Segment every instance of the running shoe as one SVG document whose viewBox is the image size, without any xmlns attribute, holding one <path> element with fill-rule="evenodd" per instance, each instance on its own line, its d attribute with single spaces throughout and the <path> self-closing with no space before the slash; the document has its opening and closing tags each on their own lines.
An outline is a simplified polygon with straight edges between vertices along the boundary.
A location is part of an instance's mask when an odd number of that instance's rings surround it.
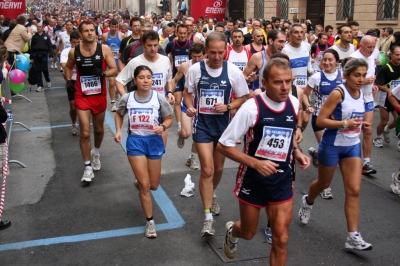
<svg viewBox="0 0 400 266">
<path fill-rule="evenodd" d="M 220 212 L 220 207 L 217 201 L 217 196 L 214 196 L 213 198 L 211 211 L 213 216 L 218 216 Z"/>
<path fill-rule="evenodd" d="M 390 185 L 391 190 L 392 188 L 393 193 L 400 196 L 400 181 L 397 179 L 398 175 L 396 172 L 392 174 L 392 183 Z"/>
<path fill-rule="evenodd" d="M 312 147 L 311 146 L 308 150 L 309 155 L 311 156 L 314 167 L 318 168 L 318 154 L 316 149 Z"/>
<path fill-rule="evenodd" d="M 42 87 L 40 85 L 36 90 L 36 92 L 41 92 L 42 91 Z"/>
<path fill-rule="evenodd" d="M 272 244 L 272 230 L 271 228 L 267 226 L 264 231 L 264 233 L 267 243 Z"/>
<path fill-rule="evenodd" d="M 77 125 L 72 125 L 70 133 L 72 136 L 77 136 L 79 131 L 78 130 L 78 129 Z"/>
<path fill-rule="evenodd" d="M 194 170 L 198 170 L 199 168 L 199 166 L 194 158 L 188 158 L 186 162 L 186 165 L 189 166 L 190 169 Z"/>
<path fill-rule="evenodd" d="M 201 236 L 213 236 L 215 232 L 214 228 L 213 230 L 213 226 L 214 220 L 212 219 L 208 220 L 204 220 L 202 232 L 201 230 Z"/>
<path fill-rule="evenodd" d="M 157 237 L 156 228 L 154 221 L 148 221 L 146 224 L 145 236 L 148 238 L 155 238 Z"/>
<path fill-rule="evenodd" d="M 94 175 L 92 167 L 88 166 L 85 166 L 85 168 L 83 176 L 81 179 L 81 182 L 91 182 L 94 177 Z"/>
<path fill-rule="evenodd" d="M 382 134 L 383 134 L 383 138 L 385 142 L 386 143 L 390 143 L 390 138 L 389 133 L 390 135 L 390 131 L 388 127 L 389 126 L 385 126 L 384 130 Z"/>
<path fill-rule="evenodd" d="M 47 86 L 47 88 L 50 88 L 51 86 L 51 82 L 49 81 L 50 82 L 46 82 Z"/>
<path fill-rule="evenodd" d="M 91 162 L 93 170 L 96 171 L 100 170 L 101 166 L 100 157 L 100 153 L 99 155 L 95 155 L 94 152 L 94 150 L 92 150 L 91 153 L 92 158 L 92 162 Z"/>
<path fill-rule="evenodd" d="M 381 148 L 383 147 L 383 143 L 381 137 L 376 137 L 373 139 L 373 143 L 375 147 Z"/>
<path fill-rule="evenodd" d="M 397 144 L 397 148 L 400 153 L 400 139 Z"/>
<path fill-rule="evenodd" d="M 54 69 L 54 64 L 52 63 L 50 63 L 50 69 Z"/>
<path fill-rule="evenodd" d="M 369 163 L 367 163 L 363 165 L 362 170 L 362 174 L 376 174 L 377 172 L 375 168 Z"/>
<path fill-rule="evenodd" d="M 111 106 L 111 110 L 110 108 L 111 112 L 116 112 L 117 110 L 117 108 L 116 103 L 112 103 Z"/>
<path fill-rule="evenodd" d="M 345 249 L 348 249 L 361 251 L 372 250 L 372 246 L 371 244 L 364 241 L 359 232 L 354 237 L 350 237 L 348 236 L 346 241 L 345 244 Z"/>
<path fill-rule="evenodd" d="M 57 69 L 57 62 L 54 63 L 54 68 Z"/>
<path fill-rule="evenodd" d="M 329 186 L 328 188 L 324 189 L 322 193 L 320 193 L 320 196 L 324 199 L 333 199 L 333 195 L 332 194 L 331 189 Z"/>
<path fill-rule="evenodd" d="M 226 223 L 225 227 L 226 231 L 225 236 L 223 247 L 224 247 L 224 252 L 226 256 L 230 259 L 234 259 L 236 257 L 237 253 L 237 244 L 238 242 L 236 237 L 236 241 L 233 241 L 231 236 L 234 222 L 230 221 Z"/>
<path fill-rule="evenodd" d="M 119 90 L 115 90 L 115 101 L 118 101 L 120 99 L 120 95 L 118 91 Z"/>
<path fill-rule="evenodd" d="M 182 149 L 184 147 L 185 143 L 185 139 L 184 139 L 179 135 L 178 134 L 177 144 L 178 148 Z"/>
<path fill-rule="evenodd" d="M 311 211 L 313 206 L 308 204 L 306 200 L 306 197 L 309 195 L 304 195 L 302 198 L 302 202 L 301 207 L 298 213 L 298 216 L 302 224 L 308 224 L 309 220 L 311 216 Z"/>
</svg>

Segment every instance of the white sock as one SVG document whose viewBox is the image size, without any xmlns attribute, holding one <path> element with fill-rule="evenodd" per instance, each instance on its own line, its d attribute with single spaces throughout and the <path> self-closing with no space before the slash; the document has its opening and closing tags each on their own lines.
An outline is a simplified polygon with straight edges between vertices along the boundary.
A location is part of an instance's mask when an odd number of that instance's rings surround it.
<svg viewBox="0 0 400 266">
<path fill-rule="evenodd" d="M 359 234 L 358 233 L 357 231 L 354 232 L 348 232 L 349 237 L 353 238 L 354 237 Z"/>
<path fill-rule="evenodd" d="M 364 165 L 368 163 L 370 163 L 370 158 L 364 158 L 363 166 Z"/>
<path fill-rule="evenodd" d="M 181 128 L 181 122 L 178 122 L 178 130 L 182 129 Z"/>
<path fill-rule="evenodd" d="M 205 219 L 208 220 L 213 220 L 213 217 L 211 212 L 207 213 L 205 213 Z"/>
<path fill-rule="evenodd" d="M 100 155 L 99 150 L 99 148 L 94 148 L 94 155 Z"/>
</svg>

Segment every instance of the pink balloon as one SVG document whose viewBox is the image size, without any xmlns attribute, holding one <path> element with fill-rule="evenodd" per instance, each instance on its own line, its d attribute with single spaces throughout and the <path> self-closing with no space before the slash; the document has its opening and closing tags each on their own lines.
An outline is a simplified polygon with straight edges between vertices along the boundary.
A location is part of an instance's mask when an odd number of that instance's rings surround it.
<svg viewBox="0 0 400 266">
<path fill-rule="evenodd" d="M 9 73 L 10 81 L 14 83 L 15 84 L 21 84 L 25 79 L 25 73 L 22 71 L 18 69 L 14 69 Z"/>
</svg>

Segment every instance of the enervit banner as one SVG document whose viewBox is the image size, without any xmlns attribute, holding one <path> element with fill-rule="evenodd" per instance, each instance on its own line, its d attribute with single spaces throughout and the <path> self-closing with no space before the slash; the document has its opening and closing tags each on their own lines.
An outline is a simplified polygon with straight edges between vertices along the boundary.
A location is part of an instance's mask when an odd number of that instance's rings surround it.
<svg viewBox="0 0 400 266">
<path fill-rule="evenodd" d="M 15 19 L 20 15 L 24 13 L 26 13 L 26 1 L 24 0 L 0 0 L 0 14 L 3 14 L 5 18 Z"/>
<path fill-rule="evenodd" d="M 194 18 L 196 22 L 200 16 L 203 16 L 203 19 L 207 14 L 208 18 L 218 18 L 219 21 L 222 21 L 225 16 L 226 4 L 226 0 L 194 0 L 196 1 L 191 1 L 191 7 L 190 13 L 193 18 Z"/>
</svg>

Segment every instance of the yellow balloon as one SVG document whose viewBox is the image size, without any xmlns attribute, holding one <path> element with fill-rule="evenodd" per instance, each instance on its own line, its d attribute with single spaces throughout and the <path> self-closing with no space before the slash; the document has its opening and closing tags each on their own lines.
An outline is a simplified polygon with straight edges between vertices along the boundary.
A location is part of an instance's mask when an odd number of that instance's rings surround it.
<svg viewBox="0 0 400 266">
<path fill-rule="evenodd" d="M 28 52 L 29 48 L 29 44 L 30 43 L 26 42 L 24 47 L 23 50 L 24 53 Z"/>
</svg>

